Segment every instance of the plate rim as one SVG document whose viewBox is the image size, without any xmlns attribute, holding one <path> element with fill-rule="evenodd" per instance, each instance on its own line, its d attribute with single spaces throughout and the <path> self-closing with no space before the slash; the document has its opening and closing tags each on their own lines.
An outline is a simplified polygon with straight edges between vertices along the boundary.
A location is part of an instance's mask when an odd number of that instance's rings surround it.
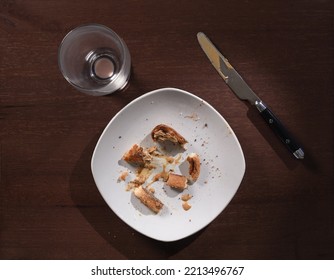
<svg viewBox="0 0 334 280">
<path fill-rule="evenodd" d="M 91 159 L 91 171 L 96 186 L 103 199 L 106 204 L 114 213 L 119 219 L 130 227 L 138 232 L 143 235 L 158 241 L 169 242 L 177 241 L 188 237 L 193 235 L 208 226 L 212 222 L 224 211 L 231 201 L 235 196 L 243 180 L 245 174 L 246 168 L 246 163 L 244 154 L 240 143 L 236 135 L 233 130 L 229 124 L 221 114 L 209 103 L 203 99 L 194 94 L 184 90 L 172 87 L 164 87 L 147 92 L 136 98 L 130 102 L 117 112 L 111 119 L 105 127 L 96 143 Z M 156 236 L 143 232 L 135 228 L 128 222 L 121 218 L 107 202 L 98 185 L 96 179 L 94 172 L 94 163 L 96 160 L 96 154 L 101 142 L 109 128 L 117 117 L 129 107 L 141 100 L 155 94 L 159 93 L 164 91 L 175 91 L 191 97 L 201 102 L 202 102 L 220 118 L 222 119 L 232 133 L 237 145 L 241 160 L 242 164 L 240 168 L 240 181 L 234 192 L 232 196 L 228 202 L 223 209 L 216 214 L 213 218 L 198 229 L 183 236 L 176 238 L 168 239 L 164 238 L 160 238 Z"/>
</svg>

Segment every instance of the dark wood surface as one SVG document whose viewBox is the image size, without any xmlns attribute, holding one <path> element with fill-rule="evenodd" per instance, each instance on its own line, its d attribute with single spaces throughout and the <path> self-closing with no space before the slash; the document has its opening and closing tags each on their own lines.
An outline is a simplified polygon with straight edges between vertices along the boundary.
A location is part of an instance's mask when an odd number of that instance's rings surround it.
<svg viewBox="0 0 334 280">
<path fill-rule="evenodd" d="M 128 1 L 0 0 L 0 149 L 1 153 L 0 224 L 0 259 L 334 259 L 333 104 L 333 31 L 333 2 L 328 0 L 266 1 Z M 212 223 L 195 235 L 177 242 L 165 243 L 152 240 L 135 231 L 119 219 L 108 207 L 100 195 L 94 183 L 90 168 L 92 152 L 101 133 L 112 117 L 129 102 L 149 91 L 164 87 L 175 87 L 189 91 L 206 100 L 218 110 L 230 124 L 242 145 L 246 162 L 246 173 L 237 194 L 228 206 Z M 101 23 L 115 30 L 126 42 L 132 55 L 132 74 L 129 87 L 125 91 L 104 97 L 91 97 L 77 91 L 66 82 L 58 69 L 57 56 L 58 46 L 67 32 L 78 25 L 92 22 Z M 202 30 L 216 43 L 257 94 L 265 101 L 303 145 L 306 155 L 303 161 L 295 160 L 269 129 L 255 110 L 234 96 L 211 66 L 197 43 L 196 34 Z"/>
</svg>

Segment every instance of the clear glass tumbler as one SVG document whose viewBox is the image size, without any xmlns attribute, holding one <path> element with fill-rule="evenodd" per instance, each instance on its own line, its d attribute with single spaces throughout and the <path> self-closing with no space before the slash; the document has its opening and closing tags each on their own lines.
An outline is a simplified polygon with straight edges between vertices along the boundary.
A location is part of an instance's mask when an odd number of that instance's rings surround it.
<svg viewBox="0 0 334 280">
<path fill-rule="evenodd" d="M 106 95 L 124 88 L 129 81 L 131 68 L 131 59 L 129 51 L 125 43 L 114 31 L 107 27 L 99 24 L 90 24 L 77 27 L 68 33 L 64 38 L 59 47 L 58 58 L 59 67 L 63 75 L 68 82 L 78 90 L 85 93 L 96 96 Z"/>
</svg>

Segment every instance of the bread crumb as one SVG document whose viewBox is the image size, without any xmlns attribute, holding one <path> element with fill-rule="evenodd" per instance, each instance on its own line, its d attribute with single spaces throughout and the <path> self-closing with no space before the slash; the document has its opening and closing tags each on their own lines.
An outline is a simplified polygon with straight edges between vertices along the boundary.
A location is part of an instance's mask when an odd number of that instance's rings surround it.
<svg viewBox="0 0 334 280">
<path fill-rule="evenodd" d="M 186 201 L 185 202 L 191 199 L 193 196 L 189 194 L 183 194 L 181 197 L 182 201 Z"/>
<path fill-rule="evenodd" d="M 118 181 L 125 181 L 129 173 L 127 172 L 129 171 L 123 171 L 120 175 L 118 179 Z"/>
<path fill-rule="evenodd" d="M 194 121 L 199 121 L 200 119 L 196 113 L 194 111 L 191 115 L 187 115 L 183 117 L 186 118 L 188 118 L 193 120 Z"/>
<path fill-rule="evenodd" d="M 185 211 L 188 211 L 191 207 L 190 203 L 189 205 L 187 201 L 186 201 L 184 202 L 183 202 L 182 206 Z"/>
<path fill-rule="evenodd" d="M 155 189 L 154 188 L 150 186 L 149 188 L 148 186 L 148 191 L 153 194 L 155 193 Z"/>
</svg>

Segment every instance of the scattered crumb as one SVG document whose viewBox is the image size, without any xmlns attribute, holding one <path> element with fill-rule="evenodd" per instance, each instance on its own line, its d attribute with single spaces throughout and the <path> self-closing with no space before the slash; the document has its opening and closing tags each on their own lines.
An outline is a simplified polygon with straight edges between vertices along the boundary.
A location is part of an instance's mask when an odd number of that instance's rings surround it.
<svg viewBox="0 0 334 280">
<path fill-rule="evenodd" d="M 188 194 L 183 194 L 181 197 L 182 201 L 187 201 L 191 199 L 192 197 L 192 195 Z"/>
<path fill-rule="evenodd" d="M 187 201 L 186 201 L 184 202 L 183 202 L 182 206 L 185 211 L 188 211 L 191 207 L 190 203 L 189 205 Z"/>
<path fill-rule="evenodd" d="M 193 114 L 184 116 L 184 118 L 188 118 L 194 120 L 192 121 L 196 121 L 200 120 L 200 119 L 196 113 L 191 113 Z"/>
<path fill-rule="evenodd" d="M 155 193 L 155 189 L 154 188 L 150 186 L 149 188 L 148 186 L 148 191 L 154 194 Z"/>
<path fill-rule="evenodd" d="M 203 148 L 207 143 L 208 145 L 208 142 L 204 140 L 201 145 Z"/>
<path fill-rule="evenodd" d="M 171 164 L 173 163 L 175 159 L 173 157 L 169 156 L 167 158 L 166 156 L 166 161 Z"/>
<path fill-rule="evenodd" d="M 182 154 L 179 154 L 175 159 L 174 163 L 176 164 L 180 164 L 182 158 Z"/>
<path fill-rule="evenodd" d="M 120 175 L 118 179 L 118 181 L 125 181 L 129 173 L 127 172 L 129 171 L 123 171 Z"/>
</svg>

